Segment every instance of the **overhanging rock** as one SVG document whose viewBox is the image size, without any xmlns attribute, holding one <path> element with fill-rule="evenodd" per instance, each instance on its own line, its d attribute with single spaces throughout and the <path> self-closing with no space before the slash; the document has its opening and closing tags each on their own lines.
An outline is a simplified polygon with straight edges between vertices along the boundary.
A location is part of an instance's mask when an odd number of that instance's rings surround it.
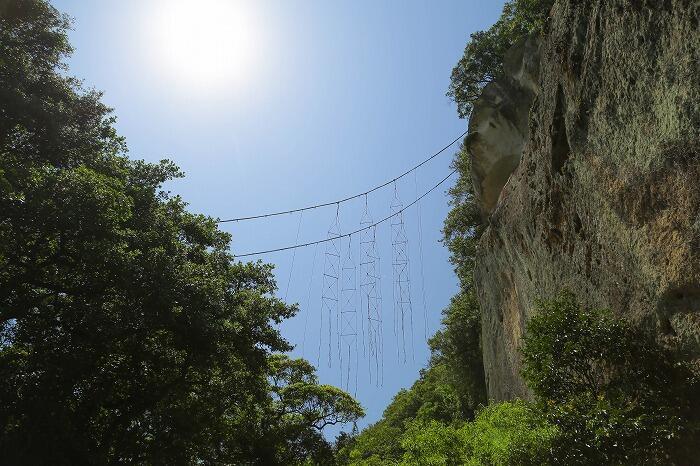
<svg viewBox="0 0 700 466">
<path fill-rule="evenodd" d="M 507 52 L 504 66 L 505 76 L 485 86 L 481 95 L 474 104 L 469 123 L 469 135 L 465 146 L 471 158 L 473 183 L 477 200 L 484 215 L 487 216 L 494 210 L 501 192 L 510 175 L 519 164 L 527 136 L 529 111 L 535 96 L 539 93 L 538 85 L 540 40 L 533 36 L 520 41 Z"/>
</svg>

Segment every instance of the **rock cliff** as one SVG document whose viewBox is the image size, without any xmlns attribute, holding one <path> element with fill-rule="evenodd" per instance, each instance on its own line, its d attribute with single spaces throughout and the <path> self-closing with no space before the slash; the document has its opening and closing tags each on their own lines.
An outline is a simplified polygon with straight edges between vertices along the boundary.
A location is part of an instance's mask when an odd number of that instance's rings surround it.
<svg viewBox="0 0 700 466">
<path fill-rule="evenodd" d="M 486 87 L 473 112 L 467 146 L 472 158 L 475 192 L 489 224 L 479 242 L 474 278 L 483 312 L 483 352 L 489 398 L 496 400 L 530 396 L 520 376 L 519 346 L 536 298 L 547 298 L 567 288 L 589 306 L 610 308 L 621 316 L 655 330 L 663 343 L 683 350 L 692 359 L 700 362 L 700 38 L 699 29 L 700 3 L 696 0 L 559 0 L 552 10 L 547 33 L 541 43 L 531 38 L 517 45 L 506 60 L 508 78 Z"/>
</svg>

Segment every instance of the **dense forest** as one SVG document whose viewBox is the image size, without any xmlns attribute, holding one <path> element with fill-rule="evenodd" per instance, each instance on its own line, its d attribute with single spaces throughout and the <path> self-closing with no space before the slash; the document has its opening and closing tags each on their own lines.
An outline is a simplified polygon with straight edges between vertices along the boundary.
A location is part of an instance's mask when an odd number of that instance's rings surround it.
<svg viewBox="0 0 700 466">
<path fill-rule="evenodd" d="M 431 464 L 543 465 L 547 464 L 693 464 L 700 439 L 700 383 L 691 368 L 642 329 L 615 317 L 608 309 L 588 309 L 564 289 L 556 299 L 535 303 L 537 313 L 528 324 L 522 349 L 523 375 L 533 398 L 489 404 L 482 357 L 481 313 L 473 282 L 474 256 L 485 219 L 474 201 L 469 155 L 463 145 L 453 161 L 460 178 L 450 192 L 452 209 L 444 223 L 444 240 L 461 287 L 443 313 L 442 327 L 430 340 L 431 360 L 412 387 L 397 393 L 378 423 L 328 440 L 322 431 L 329 425 L 352 424 L 365 414 L 353 396 L 333 386 L 320 384 L 311 363 L 285 355 L 292 348 L 275 327 L 298 311 L 277 297 L 271 264 L 236 262 L 229 252 L 230 236 L 218 229 L 214 218 L 189 213 L 185 201 L 163 190 L 164 182 L 183 175 L 170 161 L 150 164 L 128 158 L 126 143 L 115 131 L 114 118 L 97 91 L 87 90 L 67 70 L 69 20 L 44 0 L 0 1 L 0 463 L 11 465 L 154 464 Z M 552 0 L 511 0 L 492 28 L 473 34 L 452 73 L 448 95 L 454 100 L 460 117 L 467 117 L 483 86 L 502 75 L 505 51 L 527 35 L 546 35 Z"/>
</svg>

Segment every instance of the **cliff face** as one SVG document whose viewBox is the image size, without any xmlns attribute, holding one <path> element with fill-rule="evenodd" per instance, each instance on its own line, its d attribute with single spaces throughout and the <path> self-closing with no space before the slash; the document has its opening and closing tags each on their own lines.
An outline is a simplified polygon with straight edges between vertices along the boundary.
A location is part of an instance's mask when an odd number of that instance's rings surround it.
<svg viewBox="0 0 700 466">
<path fill-rule="evenodd" d="M 700 64 L 699 3 L 695 0 L 559 0 L 551 13 L 549 31 L 543 42 L 519 43 L 521 52 L 511 52 L 507 68 L 510 78 L 486 88 L 473 113 L 467 146 L 472 158 L 477 196 L 490 223 L 480 241 L 474 277 L 483 314 L 483 351 L 489 398 L 496 400 L 530 396 L 520 376 L 521 363 L 518 349 L 535 300 L 569 289 L 586 305 L 609 308 L 632 321 L 656 330 L 662 343 L 682 349 L 696 361 L 700 361 Z"/>
</svg>

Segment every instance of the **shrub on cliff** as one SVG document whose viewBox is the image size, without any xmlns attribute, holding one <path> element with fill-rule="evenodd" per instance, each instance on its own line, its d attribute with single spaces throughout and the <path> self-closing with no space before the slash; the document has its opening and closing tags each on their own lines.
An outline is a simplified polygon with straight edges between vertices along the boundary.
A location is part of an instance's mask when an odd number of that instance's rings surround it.
<svg viewBox="0 0 700 466">
<path fill-rule="evenodd" d="M 698 439 L 698 383 L 687 366 L 675 360 L 675 355 L 657 345 L 653 338 L 625 321 L 615 318 L 607 311 L 585 309 L 567 292 L 553 301 L 538 303 L 536 315 L 529 321 L 523 347 L 524 377 L 537 398 L 544 414 L 561 432 L 556 454 L 558 461 L 568 464 L 687 464 Z"/>
</svg>

